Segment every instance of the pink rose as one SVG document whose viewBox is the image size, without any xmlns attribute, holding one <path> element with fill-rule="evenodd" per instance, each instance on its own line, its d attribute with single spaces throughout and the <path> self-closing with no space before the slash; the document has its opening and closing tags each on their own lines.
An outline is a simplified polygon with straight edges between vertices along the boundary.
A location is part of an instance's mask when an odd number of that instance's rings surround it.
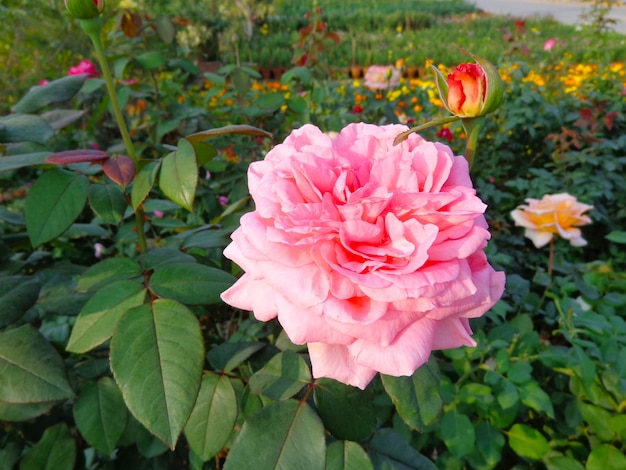
<svg viewBox="0 0 626 470">
<path fill-rule="evenodd" d="M 543 50 L 548 51 L 550 50 L 555 46 L 556 42 L 554 39 L 549 39 L 544 44 Z"/>
<path fill-rule="evenodd" d="M 89 60 L 85 59 L 80 62 L 75 66 L 69 68 L 68 75 L 76 75 L 87 74 L 93 77 L 98 76 L 98 71 L 95 65 Z"/>
<path fill-rule="evenodd" d="M 563 238 L 568 240 L 572 246 L 584 246 L 588 243 L 582 236 L 580 229 L 576 228 L 590 223 L 591 219 L 583 213 L 593 208 L 593 206 L 578 202 L 575 196 L 565 193 L 546 195 L 540 200 L 530 198 L 526 199 L 527 205 L 520 205 L 510 213 L 517 226 L 525 227 L 525 236 L 531 240 L 536 248 L 541 248 L 550 242 L 555 234 L 559 235 Z"/>
<path fill-rule="evenodd" d="M 400 71 L 398 68 L 391 66 L 384 66 L 372 65 L 367 70 L 364 77 L 364 85 L 372 89 L 386 89 L 398 86 L 400 81 Z"/>
<path fill-rule="evenodd" d="M 500 297 L 504 288 L 504 274 L 493 271 L 483 251 L 490 236 L 483 213 L 486 207 L 472 188 L 467 161 L 442 144 L 427 141 L 415 133 L 395 147 L 394 138 L 408 127 L 401 125 L 379 126 L 362 123 L 348 125 L 333 139 L 311 124 L 292 132 L 283 143 L 272 149 L 263 161 L 251 163 L 248 173 L 249 188 L 257 209 L 241 217 L 241 226 L 232 234 L 232 242 L 223 253 L 243 268 L 244 274 L 221 298 L 232 306 L 253 311 L 257 319 L 265 322 L 276 317 L 293 343 L 308 345 L 314 377 L 329 377 L 364 389 L 377 372 L 395 376 L 410 375 L 428 360 L 431 350 L 475 345 L 468 319 L 484 314 Z"/>
</svg>

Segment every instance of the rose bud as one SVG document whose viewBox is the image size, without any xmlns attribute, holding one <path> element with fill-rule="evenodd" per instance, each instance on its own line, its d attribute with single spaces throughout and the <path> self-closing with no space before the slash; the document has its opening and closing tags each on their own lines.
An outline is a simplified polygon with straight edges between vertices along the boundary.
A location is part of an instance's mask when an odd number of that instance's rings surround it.
<svg viewBox="0 0 626 470">
<path fill-rule="evenodd" d="M 66 8 L 72 17 L 79 19 L 89 19 L 99 17 L 104 10 L 105 4 L 105 0 L 64 0 Z"/>
</svg>

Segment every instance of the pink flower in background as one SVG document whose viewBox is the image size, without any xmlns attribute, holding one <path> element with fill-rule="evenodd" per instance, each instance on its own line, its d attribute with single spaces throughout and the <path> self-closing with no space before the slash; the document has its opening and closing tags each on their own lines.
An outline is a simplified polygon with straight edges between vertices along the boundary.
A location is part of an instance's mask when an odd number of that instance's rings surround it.
<svg viewBox="0 0 626 470">
<path fill-rule="evenodd" d="M 95 77 L 99 75 L 98 71 L 95 65 L 89 60 L 85 59 L 80 62 L 75 66 L 69 68 L 68 75 L 74 75 L 87 74 L 91 77 Z"/>
<path fill-rule="evenodd" d="M 544 51 L 548 51 L 552 49 L 555 46 L 556 42 L 554 39 L 548 39 L 544 44 L 544 48 L 543 46 Z"/>
<path fill-rule="evenodd" d="M 391 66 L 386 66 L 372 65 L 367 70 L 364 77 L 364 85 L 372 89 L 384 89 L 393 88 L 399 85 L 401 73 L 398 68 Z"/>
<path fill-rule="evenodd" d="M 432 350 L 475 345 L 468 319 L 483 315 L 500 297 L 504 288 L 504 273 L 493 271 L 483 251 L 490 237 L 484 215 L 485 207 L 472 188 L 467 161 L 440 143 L 428 142 L 415 133 L 399 145 L 392 145 L 397 135 L 409 128 L 402 125 L 379 126 L 361 123 L 348 125 L 333 139 L 311 124 L 301 127 L 268 153 L 265 160 L 251 163 L 248 174 L 249 188 L 257 209 L 244 215 L 224 254 L 242 267 L 246 273 L 221 296 L 230 306 L 253 311 L 257 320 L 268 321 L 276 317 L 293 343 L 308 344 L 314 377 L 329 377 L 364 389 L 377 372 L 396 376 L 409 375 L 427 361 Z"/>
<path fill-rule="evenodd" d="M 156 218 L 163 218 L 164 216 L 164 212 L 159 210 L 154 210 L 153 212 L 153 216 Z"/>
<path fill-rule="evenodd" d="M 101 258 L 105 252 L 106 250 L 106 248 L 100 243 L 96 243 L 93 245 L 94 251 L 94 257 L 99 258 Z"/>
<path fill-rule="evenodd" d="M 228 206 L 229 202 L 227 197 L 225 196 L 219 196 L 218 201 L 222 206 Z"/>
<path fill-rule="evenodd" d="M 536 248 L 541 248 L 550 242 L 555 234 L 569 241 L 572 246 L 584 246 L 588 243 L 582 236 L 581 231 L 577 227 L 589 224 L 592 220 L 584 212 L 591 210 L 593 206 L 581 203 L 572 195 L 565 193 L 546 195 L 540 200 L 530 198 L 526 199 L 527 205 L 520 205 L 510 213 L 517 226 L 525 227 L 525 236 L 531 240 Z"/>
<path fill-rule="evenodd" d="M 49 83 L 50 82 L 46 79 L 42 79 L 42 80 L 38 82 L 38 86 L 43 86 Z"/>
</svg>

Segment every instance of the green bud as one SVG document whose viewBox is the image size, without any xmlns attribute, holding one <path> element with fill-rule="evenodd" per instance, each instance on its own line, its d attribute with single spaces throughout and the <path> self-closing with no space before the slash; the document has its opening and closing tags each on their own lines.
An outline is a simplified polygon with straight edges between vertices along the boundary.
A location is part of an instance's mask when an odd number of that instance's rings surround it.
<svg viewBox="0 0 626 470">
<path fill-rule="evenodd" d="M 105 0 L 65 0 L 65 7 L 72 17 L 79 19 L 90 19 L 99 17 L 104 10 L 105 4 Z"/>
</svg>

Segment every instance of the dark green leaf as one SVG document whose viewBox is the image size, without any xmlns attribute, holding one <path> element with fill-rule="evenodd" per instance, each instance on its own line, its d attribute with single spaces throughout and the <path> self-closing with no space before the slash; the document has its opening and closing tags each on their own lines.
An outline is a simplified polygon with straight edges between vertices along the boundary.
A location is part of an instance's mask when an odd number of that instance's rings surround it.
<svg viewBox="0 0 626 470">
<path fill-rule="evenodd" d="M 349 441 L 335 441 L 327 447 L 326 470 L 375 470 L 367 454 L 359 444 Z"/>
<path fill-rule="evenodd" d="M 0 278 L 0 328 L 10 324 L 18 319 L 37 301 L 41 287 L 38 278 L 31 276 L 10 276 Z"/>
<path fill-rule="evenodd" d="M 2 402 L 0 400 L 0 421 L 6 421 L 10 422 L 15 421 L 25 421 L 30 420 L 47 412 L 57 402 L 48 402 L 21 404 L 17 404 Z M 0 469 L 2 468 L 0 459 Z"/>
<path fill-rule="evenodd" d="M 118 186 L 110 184 L 92 184 L 89 188 L 88 196 L 90 206 L 95 213 L 101 218 L 104 223 L 117 225 L 122 220 L 125 211 L 128 206 L 127 202 L 121 190 Z"/>
<path fill-rule="evenodd" d="M 159 178 L 159 185 L 163 192 L 169 199 L 192 212 L 198 180 L 198 167 L 194 149 L 190 142 L 185 139 L 181 139 L 178 144 L 178 148 L 176 152 L 166 155 L 162 160 Z"/>
<path fill-rule="evenodd" d="M 54 130 L 58 130 L 63 128 L 71 124 L 81 118 L 87 111 L 82 110 L 60 109 L 56 109 L 51 111 L 41 114 L 42 119 L 44 119 Z"/>
<path fill-rule="evenodd" d="M 130 280 L 119 280 L 104 287 L 93 295 L 81 310 L 77 318 L 67 345 L 66 350 L 71 352 L 82 353 L 90 350 L 106 341 L 110 338 L 119 319 L 129 310 L 144 303 L 146 290 L 142 283 Z"/>
<path fill-rule="evenodd" d="M 297 469 L 324 470 L 326 451 L 323 426 L 318 417 L 307 403 L 290 400 L 274 403 L 262 409 L 251 417 L 244 423 L 240 433 L 232 445 L 224 466 L 224 470 L 236 470 L 252 468 L 256 470 Z"/>
<path fill-rule="evenodd" d="M 49 104 L 69 100 L 75 96 L 80 90 L 87 77 L 86 73 L 79 75 L 69 75 L 50 82 L 42 86 L 32 87 L 27 93 L 11 110 L 17 113 L 30 113 L 35 112 Z"/>
<path fill-rule="evenodd" d="M 515 453 L 524 458 L 532 460 L 541 460 L 551 449 L 546 438 L 537 430 L 521 423 L 517 423 L 512 426 L 508 433 L 509 444 Z"/>
<path fill-rule="evenodd" d="M 253 393 L 262 394 L 274 400 L 283 400 L 291 397 L 300 391 L 303 387 L 311 382 L 311 374 L 308 366 L 300 354 L 290 351 L 285 351 L 276 355 L 262 368 L 253 374 L 249 380 L 249 385 L 250 389 Z"/>
<path fill-rule="evenodd" d="M 111 367 L 129 410 L 146 428 L 173 449 L 180 432 L 187 421 L 196 399 L 201 380 L 204 357 L 204 348 L 201 330 L 197 318 L 185 306 L 171 300 L 156 300 L 150 305 L 144 305 L 131 310 L 120 319 L 111 341 Z"/>
<path fill-rule="evenodd" d="M 539 385 L 536 381 L 533 380 L 522 385 L 518 386 L 520 400 L 524 405 L 537 411 L 546 413 L 549 416 L 554 419 L 554 410 L 550 397 Z"/>
<path fill-rule="evenodd" d="M 154 51 L 150 51 L 135 57 L 135 59 L 143 68 L 150 69 L 158 68 L 166 63 L 165 59 L 161 53 Z"/>
<path fill-rule="evenodd" d="M 141 267 L 134 261 L 128 258 L 110 258 L 93 265 L 82 274 L 77 283 L 76 289 L 82 292 L 95 291 L 100 289 L 104 286 L 118 280 L 140 277 L 142 273 Z"/>
<path fill-rule="evenodd" d="M 400 416 L 407 425 L 416 430 L 423 430 L 424 426 L 432 423 L 440 415 L 443 405 L 443 401 L 439 392 L 440 375 L 437 365 L 433 359 L 419 368 L 411 377 L 394 377 L 381 374 L 382 383 L 393 402 Z"/>
<path fill-rule="evenodd" d="M 196 260 L 193 256 L 171 248 L 155 248 L 157 249 L 152 249 L 138 256 L 136 259 L 141 265 L 146 270 L 161 268 L 168 264 L 191 263 L 196 263 Z"/>
<path fill-rule="evenodd" d="M 76 458 L 76 444 L 70 433 L 70 431 L 65 423 L 59 423 L 46 429 L 38 443 L 25 455 L 20 464 L 20 470 L 73 470 Z"/>
<path fill-rule="evenodd" d="M 160 165 L 160 160 L 155 162 L 151 162 L 144 166 L 137 174 L 134 180 L 131 191 L 131 203 L 134 210 L 136 210 L 147 197 L 154 184 Z"/>
<path fill-rule="evenodd" d="M 193 144 L 218 136 L 228 134 L 238 134 L 252 136 L 259 136 L 272 138 L 272 134 L 261 129 L 248 125 L 228 125 L 222 127 L 199 132 L 186 136 L 186 139 Z"/>
<path fill-rule="evenodd" d="M 171 263 L 155 269 L 150 279 L 149 286 L 150 290 L 160 297 L 174 299 L 186 304 L 210 304 L 220 302 L 220 294 L 230 287 L 235 282 L 235 278 L 225 271 L 196 263 Z"/>
<path fill-rule="evenodd" d="M 476 445 L 477 449 L 484 459 L 485 463 L 491 468 L 495 468 L 498 463 L 502 461 L 502 451 L 505 445 L 505 438 L 501 432 L 495 427 L 489 423 L 485 422 L 481 422 L 475 425 Z"/>
<path fill-rule="evenodd" d="M 258 351 L 265 347 L 265 343 L 257 342 L 231 343 L 226 342 L 220 344 L 209 351 L 207 358 L 211 365 L 217 370 L 228 372 L 233 370 Z"/>
<path fill-rule="evenodd" d="M 73 408 L 73 415 L 78 429 L 87 442 L 93 447 L 105 454 L 111 454 L 115 448 L 124 431 L 127 421 L 127 411 L 121 393 L 113 380 L 108 377 L 104 377 L 97 382 L 89 382 L 80 389 L 79 397 L 76 401 Z"/>
<path fill-rule="evenodd" d="M 387 428 L 384 428 L 376 432 L 369 444 L 369 455 L 375 469 L 414 470 L 435 470 L 438 468 L 427 458 L 418 452 L 403 440 L 402 437 L 392 430 Z"/>
<path fill-rule="evenodd" d="M 467 455 L 473 450 L 475 443 L 475 430 L 469 418 L 464 414 L 459 413 L 455 411 L 450 411 L 443 415 L 441 422 L 441 436 L 449 451 L 454 455 L 458 457 L 462 457 Z"/>
<path fill-rule="evenodd" d="M 626 244 L 626 231 L 613 231 L 608 234 L 607 234 L 605 238 L 610 241 L 620 244 Z"/>
<path fill-rule="evenodd" d="M 36 247 L 60 235 L 69 228 L 74 221 L 81 213 L 86 202 L 89 183 L 85 176 L 58 169 L 53 169 L 39 177 L 29 192 L 26 201 L 26 224 L 29 237 L 33 246 Z"/>
<path fill-rule="evenodd" d="M 231 434 L 237 418 L 238 412 L 237 398 L 231 382 L 226 376 L 209 373 L 203 376 L 200 390 L 195 404 L 184 431 L 191 448 L 203 461 L 207 461 L 219 452 L 223 448 Z"/>
<path fill-rule="evenodd" d="M 57 352 L 46 340 L 43 336 L 29 325 L 25 325 L 0 333 L 0 390 L 0 400 L 9 403 L 30 403 L 47 402 L 71 398 L 75 394 L 67 380 L 65 368 L 63 361 Z"/>
<path fill-rule="evenodd" d="M 51 126 L 39 116 L 26 114 L 15 114 L 2 117 L 0 117 L 0 143 L 32 142 L 44 144 L 52 136 L 54 132 Z"/>
<path fill-rule="evenodd" d="M 326 428 L 338 439 L 357 441 L 367 438 L 375 431 L 377 423 L 376 409 L 373 404 L 374 394 L 368 388 L 364 391 L 331 379 L 318 379 L 315 384 L 314 395 L 315 403 Z"/>
</svg>

